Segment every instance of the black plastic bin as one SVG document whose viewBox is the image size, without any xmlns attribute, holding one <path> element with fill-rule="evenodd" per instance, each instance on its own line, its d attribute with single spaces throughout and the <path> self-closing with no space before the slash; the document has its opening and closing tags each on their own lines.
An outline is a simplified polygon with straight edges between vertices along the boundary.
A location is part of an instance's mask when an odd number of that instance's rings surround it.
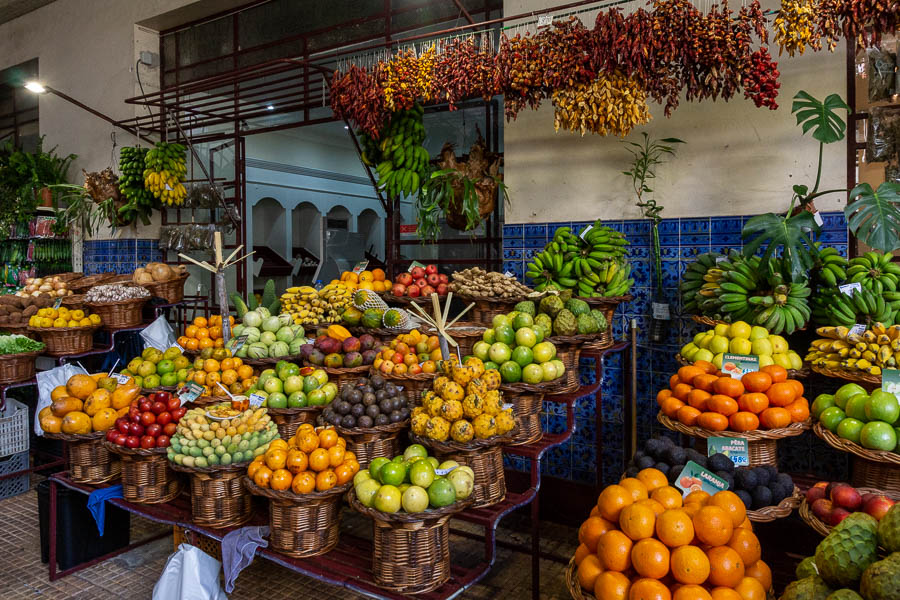
<svg viewBox="0 0 900 600">
<path fill-rule="evenodd" d="M 87 506 L 88 495 L 57 485 L 57 565 L 60 570 L 65 570 L 127 546 L 130 539 L 130 513 L 107 502 L 105 513 L 105 521 L 104 536 L 100 538 L 95 521 Z M 39 509 L 41 548 L 41 560 L 45 563 L 49 562 L 49 531 L 50 481 L 44 480 L 37 485 Z"/>
</svg>

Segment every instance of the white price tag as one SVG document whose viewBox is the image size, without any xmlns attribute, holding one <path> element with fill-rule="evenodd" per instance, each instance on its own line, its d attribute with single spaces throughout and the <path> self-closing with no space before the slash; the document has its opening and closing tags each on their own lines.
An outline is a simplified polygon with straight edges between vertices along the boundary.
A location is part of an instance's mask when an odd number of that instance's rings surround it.
<svg viewBox="0 0 900 600">
<path fill-rule="evenodd" d="M 589 225 L 579 234 L 579 238 L 583 240 L 584 241 L 587 235 L 594 227 L 594 225 Z"/>
<path fill-rule="evenodd" d="M 553 15 L 549 14 L 543 14 L 538 16 L 538 27 L 543 27 L 550 26 L 553 21 Z"/>
<path fill-rule="evenodd" d="M 866 331 L 867 327 L 865 324 L 861 324 L 857 323 L 850 330 L 850 334 L 861 335 Z"/>
<path fill-rule="evenodd" d="M 719 256 L 715 258 L 715 264 L 719 264 L 720 263 L 728 260 L 728 257 L 724 256 Z"/>
<path fill-rule="evenodd" d="M 512 403 L 503 403 L 502 405 L 502 409 L 505 410 L 511 409 L 515 407 L 514 406 Z"/>
<path fill-rule="evenodd" d="M 369 261 L 365 260 L 359 262 L 353 267 L 352 272 L 358 275 L 359 274 L 366 270 Z"/>
<path fill-rule="evenodd" d="M 182 405 L 189 402 L 192 402 L 198 398 L 203 392 L 203 387 L 191 381 L 179 389 L 177 393 Z"/>
<path fill-rule="evenodd" d="M 114 373 L 109 376 L 115 379 L 119 385 L 123 385 L 128 383 L 130 379 L 130 376 L 120 373 Z"/>
<path fill-rule="evenodd" d="M 263 402 L 266 398 L 258 393 L 254 393 L 249 396 L 249 402 L 250 406 L 255 408 L 261 406 Z"/>
<path fill-rule="evenodd" d="M 504 277 L 509 278 L 514 278 L 515 276 L 512 272 L 508 271 L 505 271 L 504 273 Z"/>
<path fill-rule="evenodd" d="M 856 292 L 861 291 L 862 287 L 860 282 L 851 283 L 840 285 L 839 288 L 840 292 L 848 296 L 852 297 Z"/>
<path fill-rule="evenodd" d="M 413 261 L 410 265 L 407 272 L 410 272 L 415 268 L 417 267 L 425 269 L 425 265 L 417 261 Z"/>
<path fill-rule="evenodd" d="M 670 320 L 670 308 L 668 303 L 660 303 L 652 302 L 652 315 L 654 319 L 663 320 Z"/>
<path fill-rule="evenodd" d="M 435 474 L 441 476 L 445 476 L 457 468 L 456 466 L 445 469 L 435 469 Z"/>
<path fill-rule="evenodd" d="M 823 226 L 824 222 L 824 221 L 820 213 L 818 211 L 814 213 L 813 212 L 813 216 L 814 220 L 819 227 Z"/>
</svg>

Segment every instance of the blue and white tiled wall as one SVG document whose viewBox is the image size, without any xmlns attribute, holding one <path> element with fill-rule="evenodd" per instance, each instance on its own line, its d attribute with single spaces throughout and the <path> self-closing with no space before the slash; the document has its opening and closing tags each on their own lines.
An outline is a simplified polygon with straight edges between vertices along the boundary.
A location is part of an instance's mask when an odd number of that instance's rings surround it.
<svg viewBox="0 0 900 600">
<path fill-rule="evenodd" d="M 163 261 L 163 254 L 159 247 L 159 241 L 152 239 L 120 239 L 116 240 L 95 240 L 83 242 L 83 270 L 86 275 L 108 272 L 123 274 L 131 273 L 136 268 L 144 265 L 148 262 Z"/>
<path fill-rule="evenodd" d="M 687 315 L 682 315 L 678 284 L 685 267 L 700 254 L 711 251 L 724 253 L 731 249 L 742 250 L 741 229 L 750 216 L 664 219 L 660 225 L 660 237 L 664 294 L 674 312 L 667 343 L 651 344 L 648 339 L 653 285 L 650 225 L 647 220 L 608 220 L 603 224 L 625 233 L 629 241 L 628 258 L 632 265 L 635 284 L 632 290 L 634 301 L 619 307 L 612 326 L 614 337 L 620 340 L 627 330 L 627 324 L 634 320 L 638 330 L 637 419 L 638 443 L 661 431 L 656 421 L 656 391 L 668 385 L 668 379 L 678 366 L 673 356 L 701 328 Z M 596 456 L 597 431 L 594 396 L 580 398 L 576 405 L 576 432 L 567 444 L 549 451 L 543 458 L 542 466 L 544 474 L 592 485 L 596 480 L 596 469 L 602 468 L 605 483 L 617 479 L 623 470 L 624 421 L 623 414 L 624 385 L 628 385 L 623 353 L 606 358 L 602 388 L 602 424 L 603 456 Z M 591 222 L 554 222 L 539 224 L 508 224 L 503 227 L 504 269 L 522 278 L 528 261 L 545 246 L 559 227 L 568 226 L 577 231 Z M 835 454 L 833 464 L 844 465 L 846 459 L 809 433 L 782 443 L 780 450 L 782 468 L 797 472 L 810 472 L 822 467 L 822 454 Z M 846 222 L 842 212 L 822 213 L 824 224 L 819 240 L 846 255 L 848 238 Z M 565 429 L 565 406 L 545 402 L 542 418 L 545 431 L 556 432 Z M 583 360 L 581 376 L 585 384 L 594 378 L 593 361 Z M 507 466 L 524 470 L 527 462 L 507 456 Z"/>
</svg>

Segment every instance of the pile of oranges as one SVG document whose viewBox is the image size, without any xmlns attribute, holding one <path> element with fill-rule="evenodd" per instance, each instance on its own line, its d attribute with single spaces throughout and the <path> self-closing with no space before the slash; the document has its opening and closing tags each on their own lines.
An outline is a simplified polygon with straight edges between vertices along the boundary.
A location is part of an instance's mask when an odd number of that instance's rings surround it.
<svg viewBox="0 0 900 600">
<path fill-rule="evenodd" d="M 354 453 L 346 450 L 346 440 L 338 435 L 334 428 L 323 427 L 316 430 L 312 424 L 306 423 L 300 425 L 295 435 L 287 442 L 282 439 L 272 440 L 266 452 L 256 457 L 248 467 L 248 475 L 257 486 L 278 491 L 289 490 L 296 494 L 302 494 L 325 491 L 349 482 L 359 470 L 360 466 Z"/>
<path fill-rule="evenodd" d="M 191 324 L 186 327 L 184 335 L 179 337 L 177 341 L 180 346 L 186 350 L 191 351 L 195 351 L 202 350 L 206 348 L 220 348 L 224 346 L 224 342 L 222 330 L 222 319 L 221 315 L 211 315 L 208 319 L 202 316 L 196 317 Z M 229 315 L 230 326 L 234 327 L 234 317 Z"/>
<path fill-rule="evenodd" d="M 761 558 L 761 546 L 746 515 L 745 506 L 737 495 L 729 491 L 721 491 L 712 496 L 702 491 L 694 491 L 683 498 L 680 491 L 668 485 L 665 475 L 657 469 L 649 468 L 604 489 L 589 517 L 579 528 L 579 544 L 574 557 L 579 585 L 599 600 L 763 600 L 773 583 L 770 568 Z"/>
<path fill-rule="evenodd" d="M 240 357 L 232 357 L 227 349 L 222 350 L 227 356 L 221 359 L 199 357 L 195 359 L 191 369 L 187 371 L 185 381 L 195 383 L 205 387 L 205 394 L 212 396 L 223 396 L 222 390 L 216 383 L 221 383 L 231 394 L 244 394 L 258 379 L 251 366 L 243 363 Z"/>
<path fill-rule="evenodd" d="M 361 289 L 371 290 L 377 292 L 384 292 L 390 290 L 392 286 L 392 282 L 386 278 L 386 273 L 381 268 L 377 268 L 370 271 L 364 270 L 358 274 L 351 271 L 346 271 L 342 272 L 339 281 L 352 290 Z"/>
<path fill-rule="evenodd" d="M 744 432 L 760 429 L 776 429 L 807 420 L 810 414 L 802 383 L 787 377 L 787 372 L 782 366 L 770 365 L 763 367 L 758 371 L 744 374 L 740 380 L 722 374 L 711 362 L 697 361 L 693 365 L 681 367 L 670 379 L 669 388 L 658 391 L 657 402 L 663 414 L 688 426 L 697 426 L 708 430 Z"/>
</svg>

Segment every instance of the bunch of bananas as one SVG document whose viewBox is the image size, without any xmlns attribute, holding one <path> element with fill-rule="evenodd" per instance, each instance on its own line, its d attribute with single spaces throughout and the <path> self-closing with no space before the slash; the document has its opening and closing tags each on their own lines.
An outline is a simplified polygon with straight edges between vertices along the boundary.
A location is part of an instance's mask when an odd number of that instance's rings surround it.
<svg viewBox="0 0 900 600">
<path fill-rule="evenodd" d="M 822 337 L 812 342 L 806 358 L 813 366 L 862 372 L 872 375 L 880 375 L 883 368 L 896 368 L 900 363 L 900 324 L 888 326 L 882 323 L 876 323 L 861 333 L 853 333 L 848 327 L 840 326 L 819 327 L 815 332 Z"/>
<path fill-rule="evenodd" d="M 623 234 L 606 226 L 599 219 L 585 228 L 576 236 L 568 226 L 556 230 L 552 241 L 547 244 L 542 252 L 534 256 L 526 268 L 526 274 L 532 281 L 537 291 L 573 289 L 580 297 L 618 297 L 626 295 L 635 281 L 630 277 L 631 266 L 625 259 L 625 246 L 629 243 Z"/>
<path fill-rule="evenodd" d="M 892 264 L 893 254 L 889 253 L 879 254 L 871 250 L 861 256 L 851 259 L 847 271 L 847 278 L 850 283 L 860 283 L 862 287 L 870 290 L 879 295 L 884 291 L 897 292 L 900 280 L 900 265 Z"/>
<path fill-rule="evenodd" d="M 825 309 L 828 323 L 850 327 L 858 323 L 867 324 L 873 322 L 879 322 L 889 326 L 893 325 L 897 319 L 897 314 L 900 307 L 900 292 L 884 292 L 879 294 L 870 289 L 864 287 L 859 290 L 853 290 L 849 293 L 844 293 L 837 290 L 820 290 L 818 294 L 822 298 L 818 301 L 827 303 Z"/>
<path fill-rule="evenodd" d="M 833 247 L 829 247 L 821 248 L 819 243 L 815 243 L 818 250 L 816 264 L 810 273 L 815 279 L 827 285 L 834 286 L 839 284 L 845 281 L 847 277 L 848 260 L 839 254 L 837 249 Z"/>
<path fill-rule="evenodd" d="M 382 139 L 378 141 L 363 133 L 359 133 L 363 145 L 362 160 L 367 166 L 374 166 L 378 177 L 379 189 L 387 192 L 391 198 L 400 194 L 409 195 L 417 193 L 426 176 L 426 171 L 429 161 L 428 151 L 422 146 L 425 136 L 423 118 L 424 110 L 421 104 L 416 104 L 412 109 L 394 113 L 382 131 Z"/>
<path fill-rule="evenodd" d="M 145 225 L 149 224 L 149 219 L 153 206 L 153 195 L 146 189 L 144 181 L 145 158 L 150 149 L 139 147 L 122 147 L 120 151 L 120 159 L 119 166 L 120 176 L 118 180 L 120 194 L 126 199 L 127 203 L 118 209 L 119 218 L 123 224 L 129 224 L 139 217 Z"/>
<path fill-rule="evenodd" d="M 318 290 L 310 286 L 290 287 L 280 297 L 282 314 L 290 314 L 295 324 L 304 325 L 310 325 L 341 322 L 341 316 L 344 310 L 351 305 L 352 290 L 339 282 L 333 282 Z"/>
<path fill-rule="evenodd" d="M 157 142 L 154 148 L 148 151 L 144 157 L 145 167 L 143 172 L 144 184 L 154 197 L 161 200 L 164 205 L 182 205 L 187 192 L 183 184 L 186 171 L 185 146 L 175 143 Z"/>
</svg>

